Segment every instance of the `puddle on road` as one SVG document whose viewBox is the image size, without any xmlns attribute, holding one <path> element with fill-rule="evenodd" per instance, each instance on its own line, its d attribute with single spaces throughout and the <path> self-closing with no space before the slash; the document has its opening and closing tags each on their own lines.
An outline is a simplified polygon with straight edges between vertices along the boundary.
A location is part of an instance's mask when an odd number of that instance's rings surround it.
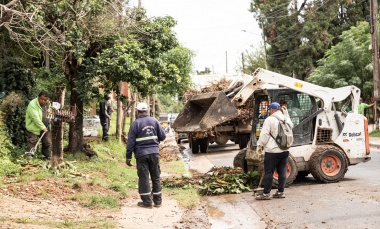
<svg viewBox="0 0 380 229">
<path fill-rule="evenodd" d="M 209 217 L 208 218 L 211 224 L 212 224 L 211 229 L 233 229 L 237 228 L 242 229 L 261 228 L 265 228 L 265 223 L 261 222 L 257 214 L 252 208 L 248 202 L 238 194 L 226 194 L 228 195 L 214 196 L 210 196 L 202 197 L 202 199 L 205 203 Z M 193 156 L 190 149 L 187 144 L 182 144 L 183 148 L 180 150 L 182 157 L 185 162 L 187 167 L 187 171 L 189 171 L 190 166 Z M 198 163 L 202 165 L 201 161 L 195 163 Z M 196 167 L 196 165 L 192 165 Z"/>
</svg>

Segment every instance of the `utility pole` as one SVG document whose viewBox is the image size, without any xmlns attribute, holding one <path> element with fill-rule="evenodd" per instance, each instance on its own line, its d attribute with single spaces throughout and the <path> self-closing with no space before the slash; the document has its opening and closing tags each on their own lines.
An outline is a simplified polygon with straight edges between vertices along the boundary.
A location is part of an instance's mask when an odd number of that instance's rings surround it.
<svg viewBox="0 0 380 229">
<path fill-rule="evenodd" d="M 265 57 L 265 66 L 267 70 L 268 68 L 267 57 L 267 53 L 266 44 L 264 30 L 264 24 L 265 23 L 261 22 L 262 34 L 263 43 L 264 47 Z"/>
<path fill-rule="evenodd" d="M 376 125 L 376 129 L 378 129 L 378 125 L 379 125 L 377 116 L 377 103 L 379 99 L 379 86 L 380 88 L 379 81 L 379 57 L 378 36 L 377 16 L 378 10 L 378 5 L 377 0 L 371 0 L 370 3 L 370 24 L 371 42 L 372 52 L 373 72 L 373 76 L 374 92 L 373 97 L 374 95 L 374 121 Z"/>
</svg>

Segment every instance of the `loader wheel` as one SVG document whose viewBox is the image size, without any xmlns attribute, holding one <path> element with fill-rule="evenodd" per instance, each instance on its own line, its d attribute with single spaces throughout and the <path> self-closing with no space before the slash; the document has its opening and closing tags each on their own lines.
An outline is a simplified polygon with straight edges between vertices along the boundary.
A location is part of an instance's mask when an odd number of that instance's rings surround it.
<svg viewBox="0 0 380 229">
<path fill-rule="evenodd" d="M 243 149 L 247 147 L 248 142 L 250 135 L 251 134 L 240 134 L 238 135 L 239 139 L 239 149 Z"/>
<path fill-rule="evenodd" d="M 293 182 L 296 178 L 298 173 L 298 169 L 295 161 L 293 157 L 294 156 L 289 155 L 286 166 L 286 176 L 285 187 L 287 187 L 293 183 Z M 276 170 L 275 170 L 273 174 L 273 181 L 272 185 L 274 188 L 278 188 L 278 174 Z"/>
<path fill-rule="evenodd" d="M 239 151 L 239 152 L 234 158 L 233 164 L 234 168 L 238 167 L 242 168 L 245 173 L 248 172 L 248 167 L 247 162 L 245 158 L 247 149 L 243 149 Z"/>
<path fill-rule="evenodd" d="M 315 179 L 321 182 L 327 183 L 331 183 L 340 181 L 344 176 L 347 171 L 348 162 L 342 150 L 334 146 L 323 146 L 318 148 L 312 155 L 310 159 L 310 165 L 309 163 L 311 173 Z"/>
<path fill-rule="evenodd" d="M 197 140 L 199 141 L 200 148 L 200 152 L 203 153 L 207 153 L 208 145 L 209 145 L 208 138 L 205 138 Z"/>
<path fill-rule="evenodd" d="M 197 154 L 199 151 L 199 141 L 201 140 L 195 139 L 191 139 L 191 150 L 193 154 Z"/>
</svg>

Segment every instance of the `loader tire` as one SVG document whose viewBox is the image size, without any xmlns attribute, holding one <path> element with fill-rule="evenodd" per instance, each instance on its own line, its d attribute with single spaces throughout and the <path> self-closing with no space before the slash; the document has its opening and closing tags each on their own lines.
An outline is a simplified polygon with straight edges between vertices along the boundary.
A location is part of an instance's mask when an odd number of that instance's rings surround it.
<svg viewBox="0 0 380 229">
<path fill-rule="evenodd" d="M 239 149 L 243 149 L 246 148 L 249 140 L 250 134 L 239 134 L 238 137 L 239 137 L 238 142 L 239 140 Z"/>
<path fill-rule="evenodd" d="M 297 164 L 296 163 L 294 158 L 289 153 L 289 156 L 287 160 L 286 169 L 286 176 L 285 187 L 287 187 L 293 183 L 297 176 L 298 172 Z M 278 188 L 278 175 L 277 171 L 274 171 L 273 176 L 273 180 L 272 187 L 277 188 Z"/>
<path fill-rule="evenodd" d="M 318 181 L 325 183 L 331 183 L 340 181 L 344 176 L 347 171 L 348 165 L 348 161 L 343 151 L 337 147 L 329 145 L 327 145 L 318 148 L 311 156 L 309 164 L 311 173 L 314 178 Z"/>
<path fill-rule="evenodd" d="M 207 151 L 209 144 L 208 138 L 205 138 L 197 140 L 199 141 L 200 151 L 202 153 L 207 153 Z"/>
<path fill-rule="evenodd" d="M 199 152 L 199 144 L 200 146 L 199 141 L 201 140 L 197 139 L 191 139 L 191 150 L 193 154 L 198 154 Z"/>
<path fill-rule="evenodd" d="M 233 164 L 234 168 L 240 167 L 240 169 L 241 167 L 246 174 L 248 171 L 248 167 L 246 159 L 245 158 L 247 149 L 243 149 L 239 151 L 239 152 L 234 158 Z"/>
</svg>

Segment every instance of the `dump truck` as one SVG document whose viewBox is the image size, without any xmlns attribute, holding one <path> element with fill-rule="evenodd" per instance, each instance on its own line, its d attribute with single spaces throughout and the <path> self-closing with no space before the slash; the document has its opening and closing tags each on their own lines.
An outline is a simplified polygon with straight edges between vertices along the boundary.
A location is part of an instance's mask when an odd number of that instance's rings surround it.
<svg viewBox="0 0 380 229">
<path fill-rule="evenodd" d="M 194 95 L 190 97 L 177 117 L 172 126 L 177 133 L 187 133 L 189 145 L 193 154 L 206 152 L 210 143 L 216 143 L 220 145 L 224 145 L 230 140 L 239 145 L 239 148 L 242 149 L 246 147 L 248 142 L 251 130 L 251 123 L 253 115 L 253 100 L 249 99 L 236 107 L 231 101 L 231 96 L 241 89 L 246 83 L 252 81 L 252 75 L 242 74 L 237 76 L 225 90 Z"/>
<path fill-rule="evenodd" d="M 358 108 L 361 90 L 353 85 L 334 89 L 320 86 L 267 70 L 259 68 L 253 74 L 252 80 L 232 94 L 220 93 L 219 104 L 208 108 L 202 107 L 206 111 L 198 125 L 202 127 L 207 127 L 208 115 L 212 115 L 211 121 L 223 120 L 223 117 L 233 118 L 237 111 L 232 109 L 240 106 L 251 100 L 253 104 L 253 113 L 250 137 L 246 148 L 241 150 L 234 159 L 234 167 L 242 167 L 245 171 L 256 170 L 262 163 L 253 162 L 246 158 L 247 151 L 256 151 L 258 138 L 263 124 L 269 113 L 268 103 L 286 101 L 288 105 L 288 113 L 294 125 L 293 129 L 294 141 L 289 150 L 290 155 L 287 162 L 286 185 L 291 184 L 297 176 L 305 176 L 311 173 L 316 180 L 325 183 L 338 182 L 343 178 L 349 166 L 364 162 L 368 162 L 371 158 L 369 141 L 368 124 L 366 117 L 358 113 Z M 277 173 L 275 171 L 273 184 L 278 185 Z M 191 114 L 195 114 L 198 112 L 192 109 Z M 195 120 L 190 127 L 196 125 Z M 226 111 L 226 107 L 231 108 Z"/>
</svg>

